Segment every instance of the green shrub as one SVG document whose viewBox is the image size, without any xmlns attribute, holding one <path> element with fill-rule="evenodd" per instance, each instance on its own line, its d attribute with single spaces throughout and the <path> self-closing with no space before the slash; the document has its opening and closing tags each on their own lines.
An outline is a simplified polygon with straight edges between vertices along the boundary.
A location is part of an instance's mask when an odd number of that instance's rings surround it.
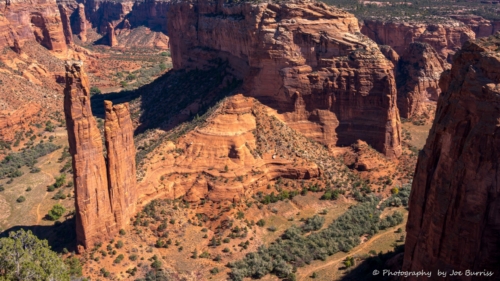
<svg viewBox="0 0 500 281">
<path fill-rule="evenodd" d="M 25 201 L 27 199 L 23 196 L 21 196 L 17 198 L 16 201 L 16 202 L 21 203 Z"/>
<path fill-rule="evenodd" d="M 98 87 L 94 86 L 90 88 L 90 94 L 91 96 L 95 95 L 99 95 L 103 93 L 101 91 Z"/>
<path fill-rule="evenodd" d="M 48 213 L 48 218 L 53 221 L 55 221 L 59 219 L 64 213 L 66 210 L 63 206 L 59 204 L 55 204 L 52 208 Z"/>
</svg>

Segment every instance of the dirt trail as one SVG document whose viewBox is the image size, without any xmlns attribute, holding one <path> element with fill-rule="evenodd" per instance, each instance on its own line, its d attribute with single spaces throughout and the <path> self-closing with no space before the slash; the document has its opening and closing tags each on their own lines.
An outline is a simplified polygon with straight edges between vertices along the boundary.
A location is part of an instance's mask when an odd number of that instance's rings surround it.
<svg viewBox="0 0 500 281">
<path fill-rule="evenodd" d="M 375 242 L 380 238 L 386 235 L 392 234 L 401 225 L 398 225 L 393 227 L 382 233 L 380 233 L 372 237 L 371 239 L 355 248 L 356 250 L 347 253 L 341 258 L 333 260 L 323 264 L 319 264 L 316 266 L 311 267 L 307 269 L 307 272 L 299 273 L 296 280 L 304 280 L 310 276 L 311 276 L 313 272 L 317 271 L 326 267 L 333 266 L 338 264 L 344 261 L 347 256 L 352 256 L 364 250 Z"/>
<path fill-rule="evenodd" d="M 40 203 L 37 204 L 36 213 L 37 218 L 36 225 L 39 225 L 43 217 L 40 213 L 39 210 L 41 205 L 44 201 L 48 194 L 48 192 L 46 191 Z M 41 182 L 40 185 L 45 186 L 55 181 L 55 179 L 52 174 L 42 171 L 40 172 L 46 175 L 47 175 L 49 180 Z M 43 163 L 43 165 L 48 164 L 46 163 L 51 162 L 54 156 L 59 150 L 56 150 L 50 154 L 48 159 Z"/>
</svg>

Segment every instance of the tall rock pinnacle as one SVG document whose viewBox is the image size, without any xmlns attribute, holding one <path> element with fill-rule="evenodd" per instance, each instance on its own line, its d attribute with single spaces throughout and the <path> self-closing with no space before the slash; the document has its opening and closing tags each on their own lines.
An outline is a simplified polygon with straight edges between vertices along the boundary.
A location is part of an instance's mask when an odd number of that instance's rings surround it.
<svg viewBox="0 0 500 281">
<path fill-rule="evenodd" d="M 116 105 L 109 101 L 105 101 L 105 134 L 107 154 L 107 168 L 110 194 L 111 198 L 111 207 L 117 222 L 126 222 L 134 214 L 137 195 L 135 188 L 136 184 L 135 148 L 133 138 L 133 125 L 130 116 L 128 103 Z"/>
<path fill-rule="evenodd" d="M 435 277 L 437 270 L 450 272 L 454 270 L 464 272 L 464 276 L 455 280 L 475 280 L 480 278 L 465 275 L 466 270 L 473 272 L 496 271 L 492 280 L 498 280 L 500 259 L 500 71 L 500 33 L 495 36 L 475 42 L 466 42 L 455 58 L 452 69 L 443 75 L 440 84 L 443 93 L 439 99 L 436 117 L 425 146 L 419 157 L 411 194 L 403 270 L 407 271 L 432 270 Z"/>
<path fill-rule="evenodd" d="M 88 80 L 83 68 L 83 63 L 78 61 L 71 61 L 66 63 L 66 76 L 65 99 L 64 104 L 70 150 L 73 160 L 73 170 L 75 187 L 76 207 L 76 228 L 78 245 L 87 248 L 92 246 L 97 242 L 111 239 L 128 221 L 135 204 L 135 194 L 133 190 L 136 184 L 135 173 L 135 150 L 132 135 L 132 125 L 128 111 L 128 105 L 117 105 L 113 107 L 111 103 L 106 103 L 106 141 L 108 152 L 108 161 L 107 165 L 104 157 L 101 136 L 90 107 L 90 94 Z"/>
</svg>

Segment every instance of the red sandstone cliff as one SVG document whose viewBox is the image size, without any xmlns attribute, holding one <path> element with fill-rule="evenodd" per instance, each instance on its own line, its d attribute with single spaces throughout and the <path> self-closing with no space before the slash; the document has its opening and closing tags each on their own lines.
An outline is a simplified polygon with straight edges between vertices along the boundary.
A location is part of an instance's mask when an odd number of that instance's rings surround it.
<svg viewBox="0 0 500 281">
<path fill-rule="evenodd" d="M 65 53 L 67 50 L 66 39 L 59 10 L 55 0 L 18 0 L 14 1 L 8 1 L 1 13 L 0 20 L 0 47 L 14 47 L 17 43 L 21 48 L 27 40 L 35 40 L 40 44 L 48 49 L 58 53 Z"/>
<path fill-rule="evenodd" d="M 129 215 L 134 211 L 135 201 L 135 174 L 127 174 L 135 171 L 135 164 L 133 158 L 134 153 L 132 136 L 130 119 L 127 105 L 112 106 L 107 102 L 106 127 L 106 142 L 109 156 L 107 165 L 104 157 L 101 136 L 90 106 L 90 96 L 88 80 L 81 62 L 68 62 L 66 69 L 66 83 L 64 104 L 70 150 L 73 157 L 73 171 L 75 187 L 77 244 L 86 248 L 91 247 L 97 242 L 111 239 L 129 220 Z"/>
<path fill-rule="evenodd" d="M 134 214 L 136 201 L 138 196 L 136 188 L 136 182 L 135 149 L 133 135 L 133 125 L 130 116 L 129 107 L 128 103 L 116 105 L 109 101 L 105 101 L 105 135 L 107 155 L 107 168 L 112 211 L 115 216 L 115 220 L 123 224 L 129 220 Z"/>
<path fill-rule="evenodd" d="M 111 46 L 130 47 L 152 47 L 168 49 L 167 24 L 166 16 L 170 5 L 170 1 L 162 0 L 152 0 L 142 1 L 128 0 L 124 1 L 108 0 L 90 0 L 79 4 L 75 1 L 71 0 L 63 1 L 65 6 L 71 11 L 71 24 L 74 34 L 79 36 L 84 43 L 87 39 L 87 30 L 93 28 L 103 36 L 107 36 L 108 42 Z M 109 37 L 111 37 L 109 30 L 111 25 L 114 30 L 114 42 L 109 43 Z"/>
<path fill-rule="evenodd" d="M 454 19 L 462 22 L 469 26 L 475 33 L 477 38 L 487 37 L 492 35 L 496 33 L 496 32 L 500 30 L 500 21 L 495 21 L 484 19 L 483 17 L 474 15 L 451 15 L 450 17 Z"/>
<path fill-rule="evenodd" d="M 392 64 L 371 40 L 359 34 L 358 21 L 353 15 L 327 5 L 308 1 L 282 4 L 253 4 L 249 3 L 235 4 L 208 2 L 184 2 L 171 4 L 167 18 L 174 68 L 204 67 L 213 58 L 228 60 L 235 75 L 244 79 L 245 94 L 253 97 L 277 110 L 288 124 L 305 135 L 328 145 L 349 145 L 361 138 L 388 156 L 397 156 L 401 153 L 399 116 L 396 104 L 396 86 Z"/>
<path fill-rule="evenodd" d="M 471 39 L 475 39 L 475 34 L 469 27 L 457 21 L 453 21 L 449 23 L 443 24 L 413 23 L 376 20 L 366 20 L 362 23 L 361 30 L 362 33 L 381 45 L 390 45 L 398 54 L 402 55 L 411 43 L 416 42 L 420 42 L 427 43 L 433 47 L 443 59 L 451 61 L 451 56 L 458 50 L 459 50 L 464 42 Z"/>
<path fill-rule="evenodd" d="M 477 271 L 490 270 L 497 271 L 491 280 L 498 280 L 500 259 L 499 255 L 500 243 L 500 74 L 500 56 L 498 52 L 500 45 L 500 33 L 493 37 L 475 42 L 466 42 L 455 58 L 452 69 L 443 76 L 441 83 L 443 93 L 439 99 L 436 117 L 425 147 L 420 154 L 414 178 L 411 196 L 403 270 L 417 271 L 422 269 L 428 271 L 444 270 Z M 485 280 L 478 278 L 463 276 L 456 280 Z M 416 280 L 414 277 L 405 280 Z"/>
<path fill-rule="evenodd" d="M 423 113 L 426 109 L 426 103 L 430 101 L 437 101 L 441 91 L 439 87 L 439 80 L 442 73 L 449 68 L 449 64 L 445 62 L 429 44 L 416 42 L 418 43 L 411 43 L 399 60 L 398 67 L 397 81 L 398 85 L 398 96 L 397 103 L 401 117 L 408 118 Z"/>
</svg>

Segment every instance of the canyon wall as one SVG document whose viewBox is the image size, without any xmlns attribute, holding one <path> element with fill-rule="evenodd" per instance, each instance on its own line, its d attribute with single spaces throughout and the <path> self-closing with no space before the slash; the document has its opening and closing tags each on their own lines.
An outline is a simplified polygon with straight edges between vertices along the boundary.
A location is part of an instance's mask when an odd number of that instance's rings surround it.
<svg viewBox="0 0 500 281">
<path fill-rule="evenodd" d="M 166 16 L 170 5 L 170 1 L 164 0 L 126 1 L 104 0 L 90 0 L 79 4 L 73 1 L 66 1 L 65 5 L 72 8 L 72 26 L 74 34 L 78 35 L 84 43 L 87 39 L 87 29 L 93 28 L 102 35 L 107 36 L 107 42 L 110 46 L 133 47 L 147 46 L 168 49 L 167 24 Z M 113 41 L 108 39 L 112 37 L 117 39 Z"/>
<path fill-rule="evenodd" d="M 493 279 L 498 280 L 500 258 L 499 254 L 500 244 L 500 93 L 500 57 L 498 51 L 500 44 L 500 33 L 493 37 L 467 42 L 455 57 L 451 71 L 445 72 L 440 83 L 443 92 L 439 99 L 436 117 L 425 146 L 419 157 L 413 183 L 409 206 L 409 213 L 403 270 L 416 271 L 420 270 L 433 271 L 436 277 L 436 270 L 452 272 L 450 270 L 495 271 Z M 479 277 L 463 276 L 455 280 L 484 280 Z M 417 278 L 408 278 L 407 280 L 417 280 Z"/>
<path fill-rule="evenodd" d="M 169 35 L 174 69 L 191 68 L 202 68 L 219 60 L 228 60 L 231 72 L 244 80 L 244 93 L 277 110 L 278 114 L 292 127 L 307 136 L 327 145 L 349 145 L 362 138 L 375 148 L 391 157 L 400 155 L 400 122 L 396 102 L 396 86 L 392 63 L 386 59 L 374 42 L 359 34 L 358 21 L 353 15 L 321 3 L 306 1 L 281 4 L 261 3 L 224 4 L 209 1 L 195 2 L 171 3 L 168 15 L 168 30 L 176 30 Z"/>
<path fill-rule="evenodd" d="M 16 0 L 12 1 L 7 1 L 2 12 L 3 16 L 0 19 L 0 46 L 5 47 L 14 47 L 17 45 L 22 47 L 26 41 L 31 40 L 36 41 L 44 47 L 57 53 L 65 53 L 67 50 L 66 40 L 59 10 L 55 0 Z"/>
<path fill-rule="evenodd" d="M 458 50 L 459 50 L 464 42 L 471 39 L 475 39 L 475 33 L 467 26 L 457 21 L 452 20 L 448 23 L 439 24 L 419 23 L 420 22 L 413 23 L 377 20 L 365 20 L 361 26 L 361 32 L 376 42 L 381 45 L 390 45 L 398 54 L 402 55 L 411 43 L 416 42 L 420 42 L 427 43 L 433 47 L 443 59 L 451 61 L 451 56 Z"/>
<path fill-rule="evenodd" d="M 450 17 L 454 19 L 462 22 L 471 28 L 475 33 L 477 38 L 487 37 L 492 35 L 499 31 L 500 31 L 500 21 L 488 20 L 480 16 L 472 15 L 451 15 Z"/>
<path fill-rule="evenodd" d="M 88 80 L 83 68 L 83 62 L 72 62 L 66 64 L 66 86 L 64 92 L 64 107 L 67 126 L 70 151 L 73 158 L 73 172 L 75 188 L 77 242 L 79 249 L 92 247 L 96 243 L 111 239 L 129 220 L 128 215 L 134 211 L 135 193 L 135 164 L 131 155 L 135 155 L 135 150 L 132 138 L 131 126 L 127 105 L 119 105 L 114 107 L 107 102 L 106 107 L 106 141 L 108 152 L 108 162 L 107 165 L 103 154 L 102 139 L 90 106 L 90 94 Z"/>
<path fill-rule="evenodd" d="M 439 80 L 442 73 L 450 67 L 429 44 L 417 42 L 411 43 L 399 60 L 396 80 L 398 85 L 398 94 L 397 103 L 401 117 L 405 118 L 409 118 L 416 115 L 426 112 L 426 104 L 430 101 L 437 101 L 441 91 L 439 85 Z"/>
</svg>

